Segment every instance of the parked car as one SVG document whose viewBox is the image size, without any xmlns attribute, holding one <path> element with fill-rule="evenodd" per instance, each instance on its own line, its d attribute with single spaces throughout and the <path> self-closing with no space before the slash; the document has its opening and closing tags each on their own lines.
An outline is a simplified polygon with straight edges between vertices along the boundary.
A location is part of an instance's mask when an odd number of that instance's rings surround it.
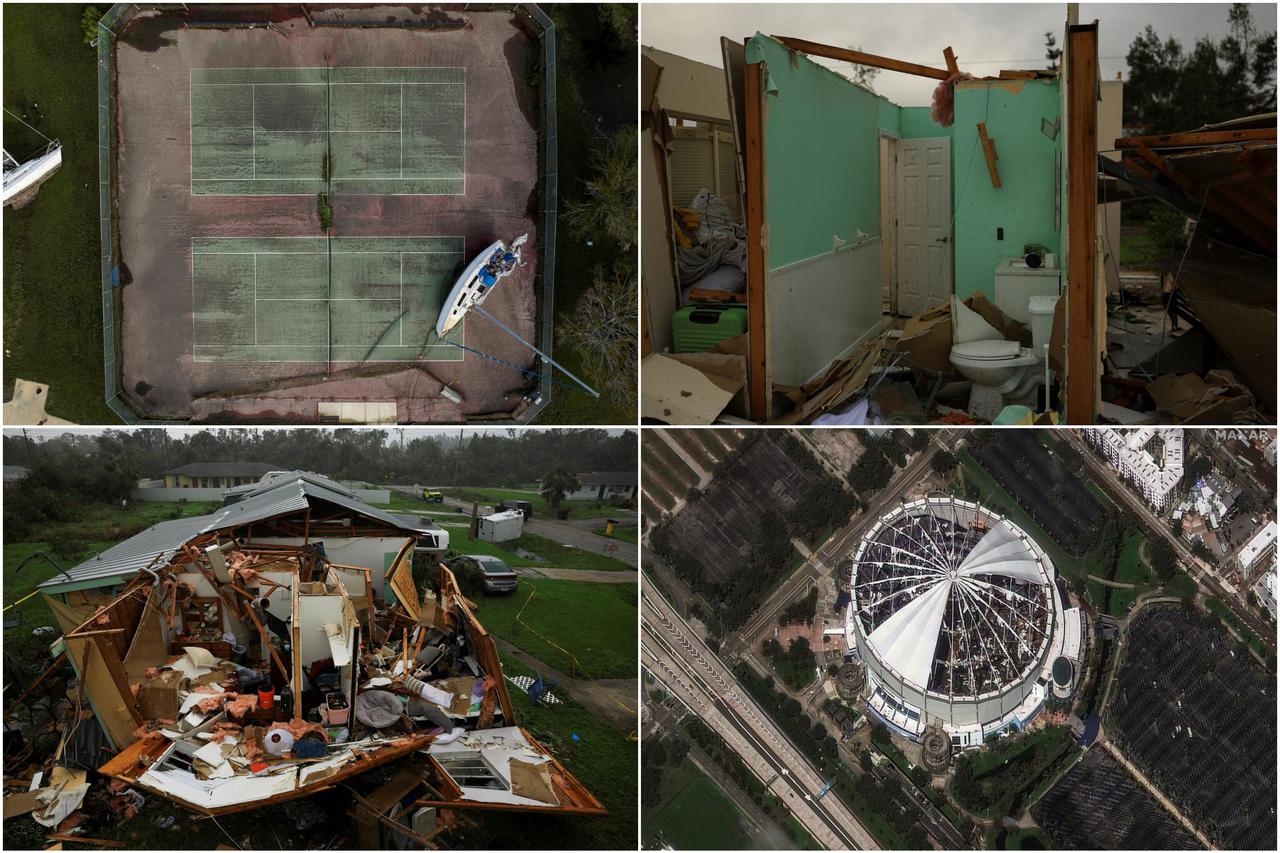
<svg viewBox="0 0 1280 853">
<path fill-rule="evenodd" d="M 462 569 L 459 564 L 465 561 L 478 567 L 483 579 L 483 591 L 489 595 L 514 593 L 518 586 L 518 575 L 500 558 L 483 554 L 470 554 L 457 556 L 448 562 L 449 568 L 457 573 Z"/>
<path fill-rule="evenodd" d="M 526 520 L 532 518 L 534 514 L 532 502 L 526 500 L 506 499 L 497 504 L 496 510 L 501 511 L 505 510 L 521 512 Z"/>
<path fill-rule="evenodd" d="M 444 495 L 442 491 L 431 489 L 423 489 L 422 494 L 422 498 L 429 503 L 444 503 Z"/>
</svg>

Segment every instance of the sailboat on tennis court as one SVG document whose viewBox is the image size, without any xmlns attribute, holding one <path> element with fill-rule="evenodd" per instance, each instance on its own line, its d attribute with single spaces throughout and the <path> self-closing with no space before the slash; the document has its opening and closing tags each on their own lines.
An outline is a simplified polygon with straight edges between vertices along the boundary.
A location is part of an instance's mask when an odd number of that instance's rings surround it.
<svg viewBox="0 0 1280 853">
<path fill-rule="evenodd" d="M 520 264 L 521 248 L 528 239 L 525 233 L 508 245 L 500 240 L 495 242 L 468 264 L 456 281 L 443 306 L 435 328 L 441 343 L 463 349 L 485 358 L 517 369 L 527 376 L 534 376 L 532 371 L 510 362 L 505 361 L 456 341 L 449 340 L 445 337 L 471 310 L 482 316 L 553 366 L 559 369 L 595 398 L 600 394 L 545 353 L 484 309 L 481 304 L 501 279 L 511 274 Z"/>
<path fill-rule="evenodd" d="M 527 240 L 528 235 L 524 234 L 514 240 L 509 246 L 499 239 L 476 257 L 460 274 L 441 309 L 436 328 L 437 335 L 442 338 L 463 318 L 470 309 L 480 305 L 499 281 L 512 273 L 521 263 L 521 248 Z"/>
</svg>

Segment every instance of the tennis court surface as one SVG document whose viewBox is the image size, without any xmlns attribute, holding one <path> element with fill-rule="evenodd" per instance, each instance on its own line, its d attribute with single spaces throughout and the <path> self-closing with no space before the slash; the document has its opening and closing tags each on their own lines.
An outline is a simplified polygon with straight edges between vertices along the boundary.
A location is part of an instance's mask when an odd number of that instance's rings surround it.
<svg viewBox="0 0 1280 853">
<path fill-rule="evenodd" d="M 194 238 L 191 247 L 195 306 L 193 340 L 196 361 L 299 362 L 460 361 L 465 350 L 438 342 L 434 329 L 441 305 L 453 281 L 453 273 L 463 259 L 462 237 L 353 238 L 291 237 L 283 238 Z M 452 331 L 448 339 L 463 343 L 463 333 Z"/>
<path fill-rule="evenodd" d="M 346 194 L 453 195 L 465 192 L 465 69 L 458 67 L 393 68 L 325 67 L 317 68 L 190 68 L 191 186 L 192 195 L 309 195 L 329 191 Z"/>
</svg>

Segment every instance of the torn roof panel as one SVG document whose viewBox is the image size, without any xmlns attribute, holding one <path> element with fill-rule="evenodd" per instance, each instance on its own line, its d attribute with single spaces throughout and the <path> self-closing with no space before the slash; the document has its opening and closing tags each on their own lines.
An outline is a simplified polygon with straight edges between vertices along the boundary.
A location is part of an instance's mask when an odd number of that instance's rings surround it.
<svg viewBox="0 0 1280 853">
<path fill-rule="evenodd" d="M 355 498 L 319 484 L 314 477 L 299 477 L 284 479 L 242 500 L 207 515 L 162 522 L 116 545 L 104 552 L 41 584 L 41 588 L 52 591 L 71 583 L 122 576 L 130 576 L 154 563 L 163 564 L 172 559 L 186 543 L 200 535 L 234 528 L 311 508 L 313 499 L 330 503 L 410 534 L 439 530 L 438 526 L 421 519 L 410 520 L 373 507 Z"/>
</svg>

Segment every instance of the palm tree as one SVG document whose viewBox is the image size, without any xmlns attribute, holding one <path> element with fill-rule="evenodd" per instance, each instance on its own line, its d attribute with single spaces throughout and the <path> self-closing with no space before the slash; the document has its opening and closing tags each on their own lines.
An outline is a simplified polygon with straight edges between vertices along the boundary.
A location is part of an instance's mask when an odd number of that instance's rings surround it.
<svg viewBox="0 0 1280 853">
<path fill-rule="evenodd" d="M 540 488 L 539 493 L 548 503 L 553 510 L 558 510 L 566 495 L 580 488 L 580 483 L 576 475 L 564 468 L 557 468 L 544 477 Z"/>
</svg>

